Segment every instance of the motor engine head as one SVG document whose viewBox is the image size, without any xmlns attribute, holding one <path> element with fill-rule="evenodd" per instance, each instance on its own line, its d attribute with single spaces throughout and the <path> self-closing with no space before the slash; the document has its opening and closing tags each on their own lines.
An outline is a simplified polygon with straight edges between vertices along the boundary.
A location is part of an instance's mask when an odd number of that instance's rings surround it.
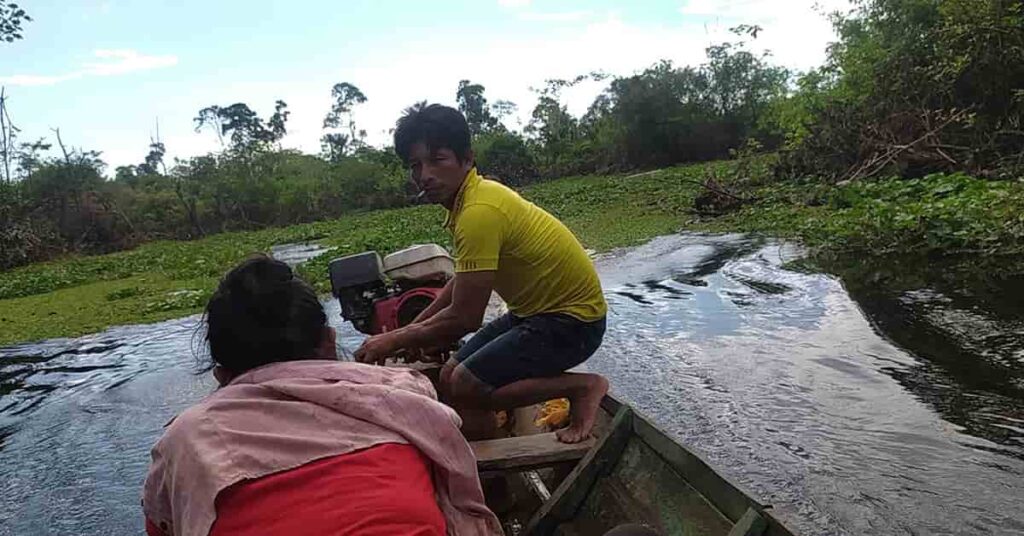
<svg viewBox="0 0 1024 536">
<path fill-rule="evenodd" d="M 444 249 L 434 244 L 412 246 L 387 256 L 383 261 L 376 252 L 370 251 L 333 260 L 329 264 L 329 273 L 332 286 L 332 294 L 339 300 L 343 317 L 362 333 L 375 334 L 393 330 L 408 324 L 438 296 L 447 282 L 454 274 L 454 262 Z"/>
<path fill-rule="evenodd" d="M 339 301 L 344 319 L 352 323 L 355 328 L 361 332 L 369 334 L 373 333 L 374 302 L 388 295 L 387 280 L 384 275 L 380 256 L 374 250 L 336 259 L 329 263 L 328 270 L 333 294 Z"/>
</svg>

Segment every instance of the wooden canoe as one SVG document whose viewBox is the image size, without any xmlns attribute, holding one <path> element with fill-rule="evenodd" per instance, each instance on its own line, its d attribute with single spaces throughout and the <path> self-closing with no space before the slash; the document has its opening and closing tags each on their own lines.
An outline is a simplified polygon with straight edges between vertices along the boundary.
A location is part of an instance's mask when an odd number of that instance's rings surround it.
<svg viewBox="0 0 1024 536">
<path fill-rule="evenodd" d="M 472 443 L 486 491 L 488 482 L 501 477 L 509 481 L 504 496 L 510 487 L 515 497 L 513 506 L 500 515 L 509 535 L 601 535 L 619 525 L 630 523 L 643 525 L 662 535 L 713 536 L 789 536 L 793 534 L 771 514 L 770 507 L 762 504 L 720 475 L 704 460 L 677 442 L 628 405 L 611 396 L 606 396 L 602 403 L 602 414 L 593 438 L 579 445 L 563 445 L 550 433 L 531 432 L 533 408 L 520 409 L 516 436 Z"/>
<path fill-rule="evenodd" d="M 621 524 L 640 524 L 664 536 L 794 536 L 772 513 L 770 506 L 762 504 L 714 470 L 701 456 L 693 453 L 624 402 L 609 394 L 602 399 L 601 412 L 592 438 L 575 446 L 558 442 L 553 432 L 544 432 L 533 424 L 538 407 L 515 409 L 509 437 L 471 443 L 485 489 L 503 490 L 501 501 L 488 494 L 488 501 L 499 515 L 509 536 L 599 536 Z M 403 365 L 420 371 L 437 384 L 439 365 L 418 363 Z M 489 486 L 497 480 L 504 480 L 509 486 Z M 514 497 L 512 503 L 495 507 L 493 503 L 508 503 L 507 497 Z"/>
</svg>

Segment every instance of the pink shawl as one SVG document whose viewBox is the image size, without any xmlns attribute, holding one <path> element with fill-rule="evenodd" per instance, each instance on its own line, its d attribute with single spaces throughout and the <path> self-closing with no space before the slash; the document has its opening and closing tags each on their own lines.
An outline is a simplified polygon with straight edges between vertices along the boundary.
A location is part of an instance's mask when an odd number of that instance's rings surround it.
<svg viewBox="0 0 1024 536">
<path fill-rule="evenodd" d="M 445 517 L 449 535 L 485 535 L 502 533 L 499 521 L 485 505 L 473 453 L 459 430 L 460 419 L 453 410 L 437 401 L 433 387 L 425 377 L 411 370 L 320 360 L 275 363 L 249 371 L 175 418 L 152 450 L 152 463 L 144 486 L 143 507 L 146 517 L 170 535 L 207 536 L 216 517 L 215 499 L 221 491 L 238 482 L 288 470 L 322 458 L 348 453 L 384 443 L 412 444 L 431 460 L 438 504 Z"/>
</svg>

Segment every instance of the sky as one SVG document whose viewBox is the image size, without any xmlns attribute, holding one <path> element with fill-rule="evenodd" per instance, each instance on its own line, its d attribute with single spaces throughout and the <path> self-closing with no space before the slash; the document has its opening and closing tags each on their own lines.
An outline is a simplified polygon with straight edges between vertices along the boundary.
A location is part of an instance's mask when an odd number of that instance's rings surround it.
<svg viewBox="0 0 1024 536">
<path fill-rule="evenodd" d="M 157 132 L 171 158 L 195 156 L 220 149 L 212 131 L 195 132 L 193 119 L 202 107 L 244 102 L 267 119 L 277 99 L 285 100 L 291 113 L 283 146 L 317 153 L 322 121 L 330 105 L 330 89 L 337 82 L 350 82 L 360 88 L 369 100 L 354 112 L 358 127 L 367 131 L 369 142 L 380 147 L 389 141 L 391 129 L 404 107 L 423 100 L 453 105 L 459 79 L 485 85 L 488 101 L 508 100 L 518 104 L 519 113 L 505 122 L 513 129 L 524 126 L 536 101 L 535 89 L 551 78 L 568 78 L 594 71 L 627 76 L 666 58 L 681 66 L 701 64 L 706 46 L 737 39 L 727 30 L 739 24 L 757 24 L 764 29 L 748 48 L 772 53 L 773 62 L 800 71 L 820 65 L 834 33 L 824 13 L 849 9 L 848 0 L 467 0 L 463 1 L 317 0 L 265 1 L 253 0 L 19 0 L 34 21 L 24 25 L 24 40 L 0 45 L 0 86 L 6 86 L 9 113 L 24 142 L 47 136 L 52 142 L 55 127 L 67 145 L 101 152 L 109 175 L 117 166 L 140 163 Z M 570 112 L 580 115 L 605 86 L 591 81 L 562 94 Z"/>
</svg>

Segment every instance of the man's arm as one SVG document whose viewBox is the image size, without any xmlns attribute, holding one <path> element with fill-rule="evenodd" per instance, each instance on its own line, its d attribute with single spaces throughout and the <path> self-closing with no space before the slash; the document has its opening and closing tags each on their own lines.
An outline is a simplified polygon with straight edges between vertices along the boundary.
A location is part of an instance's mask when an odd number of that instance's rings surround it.
<svg viewBox="0 0 1024 536">
<path fill-rule="evenodd" d="M 422 322 L 432 317 L 442 310 L 450 305 L 452 301 L 452 291 L 455 279 L 454 277 L 447 282 L 442 291 L 429 306 L 418 314 L 411 323 L 414 324 Z"/>
<path fill-rule="evenodd" d="M 401 349 L 435 348 L 450 345 L 466 334 L 478 329 L 481 324 L 493 287 L 495 276 L 495 271 L 459 272 L 451 282 L 450 303 L 427 319 L 390 332 L 370 337 L 355 353 L 355 360 L 366 363 L 383 363 L 385 359 Z"/>
</svg>

